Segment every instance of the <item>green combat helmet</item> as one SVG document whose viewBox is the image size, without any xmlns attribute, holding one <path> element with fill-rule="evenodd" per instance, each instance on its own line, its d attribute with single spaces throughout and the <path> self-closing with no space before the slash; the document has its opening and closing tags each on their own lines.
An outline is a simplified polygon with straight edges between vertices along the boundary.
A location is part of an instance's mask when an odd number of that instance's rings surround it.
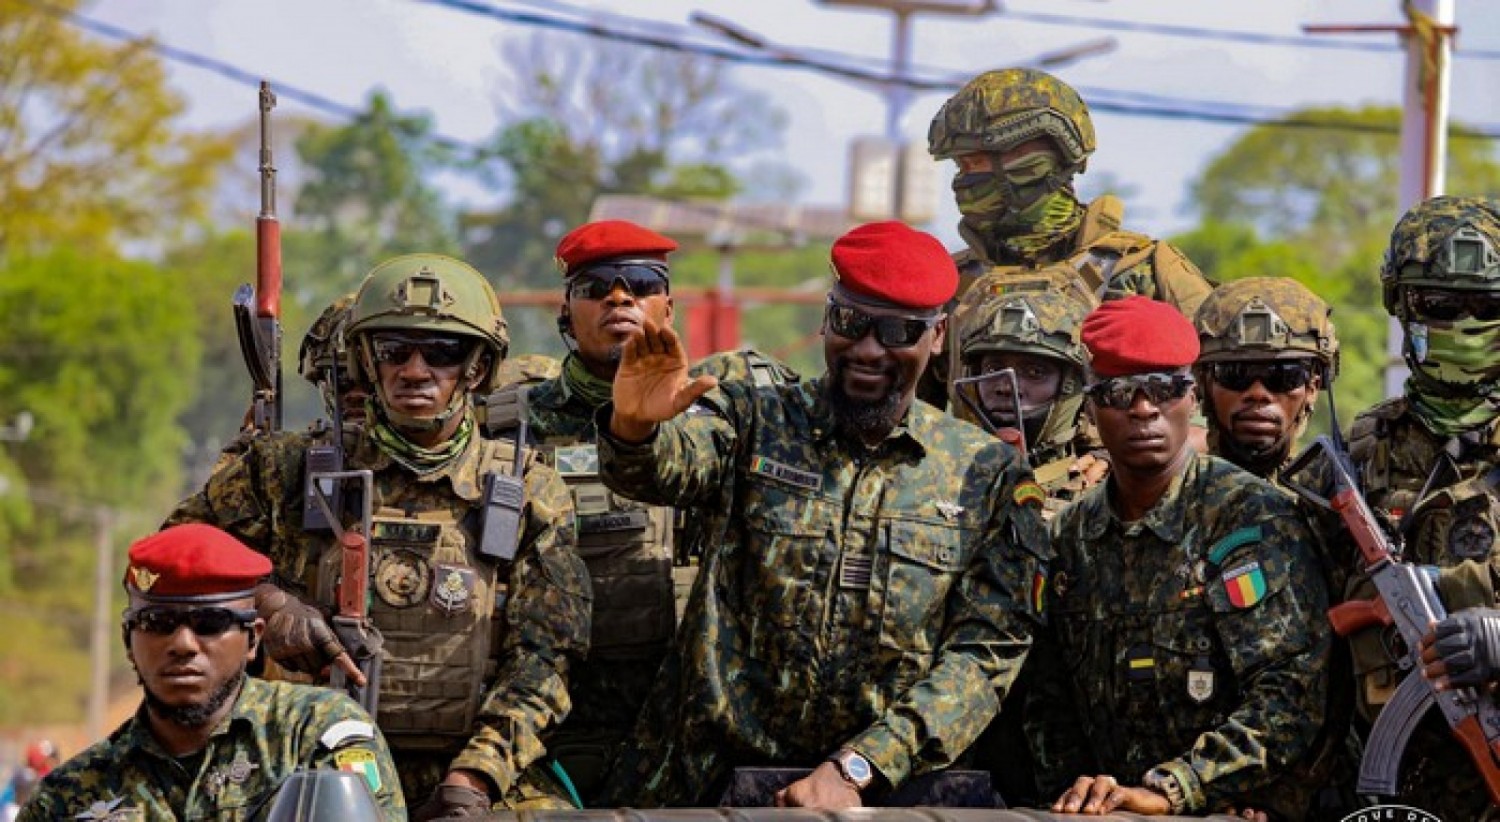
<svg viewBox="0 0 1500 822">
<path fill-rule="evenodd" d="M 483 394 L 493 390 L 498 368 L 508 349 L 508 327 L 502 315 L 499 301 L 491 285 L 477 270 L 460 260 L 437 254 L 423 253 L 400 256 L 382 263 L 369 273 L 356 296 L 345 335 L 365 378 L 376 388 L 377 399 L 392 423 L 405 429 L 430 430 L 441 427 L 452 415 L 465 409 L 470 400 L 468 391 L 456 391 L 448 409 L 431 421 L 392 413 L 383 392 L 368 338 L 375 331 L 409 331 L 438 333 L 474 338 L 479 341 L 463 373 L 471 377 L 480 366 L 488 369 L 477 389 Z"/>
<path fill-rule="evenodd" d="M 1406 391 L 1413 412 L 1439 436 L 1450 436 L 1482 426 L 1500 415 L 1500 319 L 1500 202 L 1489 198 L 1441 196 L 1417 204 L 1396 223 L 1380 273 L 1385 309 L 1402 323 L 1405 334 L 1403 354 L 1412 372 Z"/>
<path fill-rule="evenodd" d="M 327 370 L 333 365 L 335 358 L 344 356 L 346 352 L 344 335 L 356 293 L 349 293 L 338 298 L 323 311 L 310 327 L 303 339 L 299 351 L 299 374 L 313 386 L 320 386 L 327 378 Z M 344 368 L 347 359 L 338 363 Z"/>
<path fill-rule="evenodd" d="M 1296 280 L 1284 277 L 1251 277 L 1230 282 L 1212 291 L 1196 313 L 1195 322 L 1201 344 L 1200 363 L 1231 361 L 1309 358 L 1318 360 L 1328 378 L 1336 374 L 1338 365 L 1338 343 L 1329 305 Z"/>
<path fill-rule="evenodd" d="M 1000 152 L 1037 137 L 1049 137 L 1055 142 L 1070 173 L 1081 173 L 1096 147 L 1095 133 L 1086 104 L 1072 87 L 1046 72 L 1024 67 L 986 72 L 973 79 L 944 104 L 932 121 L 929 132 L 929 152 L 937 160 L 952 159 L 964 154 Z"/>
<path fill-rule="evenodd" d="M 956 342 L 949 372 L 959 377 L 948 386 L 954 415 L 992 429 L 974 392 L 980 357 L 989 352 L 1008 352 L 1035 355 L 1063 363 L 1067 367 L 1056 397 L 1039 419 L 1027 417 L 1024 424 L 1028 454 L 1034 465 L 1052 459 L 1071 445 L 1079 430 L 1086 353 L 1079 337 L 1082 321 L 1098 303 L 1094 296 L 1081 287 L 1072 268 L 1066 264 L 1057 264 L 1032 272 L 988 275 L 975 282 L 955 310 L 952 333 Z"/>
</svg>

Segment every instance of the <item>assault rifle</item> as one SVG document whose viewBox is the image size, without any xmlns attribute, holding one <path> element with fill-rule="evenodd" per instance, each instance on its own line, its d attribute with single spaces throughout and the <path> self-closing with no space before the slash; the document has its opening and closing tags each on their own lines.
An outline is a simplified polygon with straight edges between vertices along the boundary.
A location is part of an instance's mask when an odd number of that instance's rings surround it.
<svg viewBox="0 0 1500 822">
<path fill-rule="evenodd" d="M 280 229 L 275 206 L 275 171 L 270 144 L 270 114 L 277 100 L 267 83 L 262 81 L 259 90 L 260 126 L 259 168 L 261 188 L 261 209 L 256 221 L 257 271 L 256 283 L 240 285 L 233 297 L 233 312 L 240 348 L 254 386 L 251 422 L 257 432 L 279 431 L 282 422 L 280 345 L 281 341 L 280 304 L 282 284 Z"/>
<path fill-rule="evenodd" d="M 377 712 L 382 663 L 383 637 L 369 618 L 370 538 L 372 526 L 373 474 L 369 469 L 350 471 L 310 472 L 308 478 L 308 489 L 335 533 L 341 554 L 341 570 L 337 591 L 338 613 L 331 619 L 334 632 L 365 680 L 363 686 L 349 678 L 339 664 L 332 665 L 330 683 L 334 688 L 346 690 L 373 718 Z M 346 481 L 358 481 L 361 486 L 361 521 L 357 528 L 344 529 L 330 499 L 329 490 Z"/>
<path fill-rule="evenodd" d="M 1384 705 L 1372 728 L 1360 769 L 1358 788 L 1360 793 L 1390 796 L 1397 794 L 1400 762 L 1410 737 L 1431 706 L 1437 705 L 1455 737 L 1468 753 L 1487 788 L 1492 804 L 1500 807 L 1500 711 L 1490 693 L 1469 688 L 1439 691 L 1433 682 L 1422 675 L 1421 641 L 1433 624 L 1447 617 L 1431 576 L 1420 567 L 1400 561 L 1392 541 L 1380 525 L 1359 488 L 1350 458 L 1325 435 L 1317 438 L 1282 474 L 1284 479 L 1294 476 L 1321 452 L 1332 471 L 1332 491 L 1327 498 L 1289 480 L 1287 485 L 1306 500 L 1338 514 L 1362 555 L 1364 570 L 1379 591 L 1377 599 L 1345 602 L 1329 610 L 1329 619 L 1336 633 L 1346 637 L 1365 628 L 1394 625 L 1401 642 L 1398 664 L 1406 673 L 1391 700 Z"/>
</svg>

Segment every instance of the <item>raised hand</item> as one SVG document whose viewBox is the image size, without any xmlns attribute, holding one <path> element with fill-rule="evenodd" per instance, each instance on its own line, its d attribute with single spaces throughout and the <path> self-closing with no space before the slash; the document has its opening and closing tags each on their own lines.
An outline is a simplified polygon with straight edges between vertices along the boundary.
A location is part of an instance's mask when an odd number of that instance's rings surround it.
<svg viewBox="0 0 1500 822">
<path fill-rule="evenodd" d="M 629 443 L 648 439 L 656 424 L 673 418 L 691 406 L 697 399 L 717 385 L 717 379 L 709 374 L 689 379 L 687 356 L 679 338 L 669 324 L 658 325 L 646 317 L 640 330 L 624 343 L 621 358 L 613 384 L 614 409 L 610 424 L 610 434 Z"/>
</svg>

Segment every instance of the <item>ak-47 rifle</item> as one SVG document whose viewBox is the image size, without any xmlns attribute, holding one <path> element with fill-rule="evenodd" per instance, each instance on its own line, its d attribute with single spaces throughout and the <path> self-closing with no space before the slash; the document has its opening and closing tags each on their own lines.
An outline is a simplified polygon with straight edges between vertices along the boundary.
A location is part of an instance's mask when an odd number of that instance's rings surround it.
<svg viewBox="0 0 1500 822">
<path fill-rule="evenodd" d="M 331 620 L 334 633 L 366 681 L 362 686 L 350 678 L 340 664 L 331 665 L 330 685 L 345 690 L 373 717 L 377 712 L 382 663 L 383 637 L 370 619 L 368 611 L 371 566 L 369 542 L 372 527 L 373 473 L 369 469 L 309 473 L 308 487 L 322 514 L 335 532 L 341 555 L 341 570 L 337 591 L 338 611 Z M 331 501 L 329 490 L 351 480 L 360 482 L 361 520 L 357 527 L 344 529 Z"/>
<path fill-rule="evenodd" d="M 257 276 L 255 285 L 245 284 L 236 289 L 233 299 L 233 310 L 240 347 L 254 385 L 252 423 L 257 432 L 279 431 L 282 422 L 280 345 L 281 341 L 280 306 L 282 279 L 280 228 L 276 215 L 275 196 L 275 173 L 270 142 L 270 113 L 277 101 L 268 84 L 262 81 L 259 90 L 260 126 L 259 168 L 261 188 L 261 208 L 256 225 L 257 255 Z"/>
<path fill-rule="evenodd" d="M 1330 609 L 1329 618 L 1335 632 L 1344 637 L 1369 627 L 1394 625 L 1402 641 L 1398 665 L 1407 672 L 1391 700 L 1384 705 L 1373 726 L 1361 764 L 1358 786 L 1359 793 L 1391 796 L 1397 794 L 1400 763 L 1410 736 L 1432 705 L 1436 705 L 1484 781 L 1493 805 L 1500 806 L 1500 710 L 1490 694 L 1470 688 L 1438 691 L 1434 682 L 1422 676 L 1421 642 L 1431 626 L 1447 616 L 1431 576 L 1421 567 L 1401 561 L 1391 540 L 1364 499 L 1349 458 L 1327 435 L 1319 437 L 1281 474 L 1291 488 L 1308 501 L 1338 514 L 1362 555 L 1364 569 L 1378 591 L 1377 599 L 1349 601 Z M 1289 480 L 1306 466 L 1321 452 L 1332 469 L 1332 491 L 1327 498 Z"/>
</svg>

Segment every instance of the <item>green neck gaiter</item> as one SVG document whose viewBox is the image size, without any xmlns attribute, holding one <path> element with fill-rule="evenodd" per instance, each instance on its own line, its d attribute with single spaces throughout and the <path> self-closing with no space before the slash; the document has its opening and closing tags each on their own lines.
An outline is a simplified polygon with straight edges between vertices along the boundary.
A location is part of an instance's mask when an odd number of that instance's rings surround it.
<svg viewBox="0 0 1500 822">
<path fill-rule="evenodd" d="M 1489 397 L 1481 395 L 1462 397 L 1435 397 L 1422 392 L 1416 387 L 1414 378 L 1408 378 L 1405 389 L 1411 411 L 1427 428 L 1440 437 L 1447 438 L 1482 427 L 1500 416 L 1500 393 Z"/>
<path fill-rule="evenodd" d="M 562 369 L 562 379 L 569 392 L 578 396 L 588 405 L 593 408 L 599 408 L 612 399 L 612 381 L 602 379 L 590 373 L 576 354 L 569 354 L 565 359 Z"/>
<path fill-rule="evenodd" d="M 398 462 L 421 477 L 442 469 L 461 454 L 468 446 L 475 428 L 473 415 L 466 410 L 462 422 L 453 437 L 434 448 L 427 448 L 411 442 L 396 428 L 389 423 L 378 404 L 371 401 L 366 410 L 370 420 L 369 435 L 373 442 Z"/>
</svg>

